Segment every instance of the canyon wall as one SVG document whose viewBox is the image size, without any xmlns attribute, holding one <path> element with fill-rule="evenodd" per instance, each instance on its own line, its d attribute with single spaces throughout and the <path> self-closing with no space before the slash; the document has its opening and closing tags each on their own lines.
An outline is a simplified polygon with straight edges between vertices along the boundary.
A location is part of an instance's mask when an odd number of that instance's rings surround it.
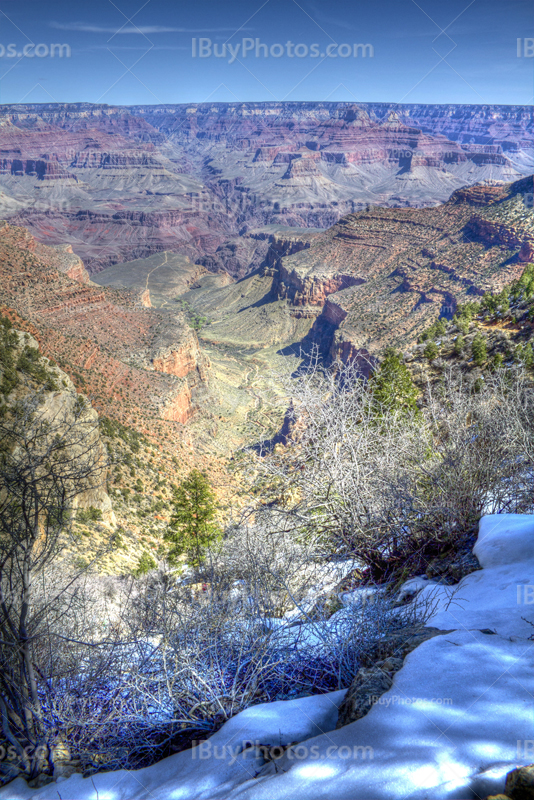
<svg viewBox="0 0 534 800">
<path fill-rule="evenodd" d="M 43 353 L 57 361 L 71 377 L 78 389 L 88 395 L 99 412 L 145 432 L 153 432 L 159 419 L 185 423 L 197 409 L 196 397 L 209 380 L 209 364 L 199 345 L 197 337 L 180 311 L 162 313 L 150 306 L 146 292 L 97 286 L 89 281 L 81 268 L 73 271 L 80 273 L 80 281 L 73 278 L 72 260 L 80 260 L 66 248 L 48 247 L 39 243 L 23 228 L 4 223 L 0 228 L 0 303 L 4 309 L 11 310 L 33 328 Z"/>
<path fill-rule="evenodd" d="M 507 185 L 466 189 L 456 192 L 446 204 L 428 209 L 388 209 L 376 207 L 345 217 L 330 229 L 295 247 L 295 252 L 280 256 L 270 268 L 276 295 L 298 311 L 315 310 L 315 317 L 307 340 L 326 344 L 331 359 L 367 361 L 389 344 L 404 348 L 415 341 L 422 331 L 439 316 L 452 317 L 459 303 L 481 296 L 487 291 L 498 291 L 521 274 L 526 263 L 534 259 L 534 211 L 528 201 L 532 177 Z"/>
<path fill-rule="evenodd" d="M 239 278 L 258 267 L 264 250 L 249 241 L 241 246 L 238 239 L 261 227 L 328 228 L 347 214 L 362 211 L 372 204 L 387 207 L 424 207 L 446 201 L 455 189 L 481 182 L 510 182 L 531 171 L 534 164 L 534 136 L 532 106 L 417 105 L 377 103 L 277 102 L 271 103 L 219 103 L 117 107 L 100 104 L 18 104 L 0 107 L 0 215 L 28 228 L 44 244 L 70 244 L 92 275 L 113 264 L 129 261 L 167 250 L 180 253 L 214 271 L 224 270 Z"/>
</svg>

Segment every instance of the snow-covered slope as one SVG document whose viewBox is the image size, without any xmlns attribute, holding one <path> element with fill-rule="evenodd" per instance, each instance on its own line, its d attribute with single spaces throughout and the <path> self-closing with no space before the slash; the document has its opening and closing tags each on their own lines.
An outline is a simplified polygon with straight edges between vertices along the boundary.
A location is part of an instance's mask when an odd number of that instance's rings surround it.
<svg viewBox="0 0 534 800">
<path fill-rule="evenodd" d="M 181 753 L 142 771 L 101 774 L 85 780 L 77 776 L 32 793 L 20 779 L 0 791 L 0 800 L 52 800 L 143 800 L 152 796 L 162 800 L 354 800 L 439 800 L 481 797 L 503 790 L 505 773 L 517 765 L 534 762 L 534 642 L 529 639 L 534 630 L 522 617 L 534 621 L 534 580 L 534 516 L 504 515 L 483 517 L 475 552 L 484 570 L 467 575 L 457 587 L 425 586 L 418 597 L 431 596 L 437 607 L 429 624 L 450 632 L 427 641 L 409 655 L 390 688 L 363 719 L 333 731 L 343 692 L 257 706 L 235 717 L 198 749 Z M 275 746 L 301 741 L 278 760 L 265 762 L 261 750 L 251 746 L 241 752 L 248 741 Z"/>
</svg>

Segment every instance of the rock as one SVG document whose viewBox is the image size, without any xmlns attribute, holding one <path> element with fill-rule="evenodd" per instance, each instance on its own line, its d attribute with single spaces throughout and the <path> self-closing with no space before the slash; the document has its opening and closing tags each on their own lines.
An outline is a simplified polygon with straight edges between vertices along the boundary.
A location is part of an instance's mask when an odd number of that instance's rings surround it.
<svg viewBox="0 0 534 800">
<path fill-rule="evenodd" d="M 361 668 L 354 679 L 340 707 L 337 728 L 340 728 L 365 716 L 370 710 L 375 700 L 391 688 L 393 682 L 388 673 L 378 666 L 373 668 Z"/>
<path fill-rule="evenodd" d="M 420 625 L 414 625 L 396 630 L 391 632 L 384 637 L 370 657 L 371 660 L 365 664 L 370 667 L 376 664 L 377 660 L 384 659 L 391 661 L 403 660 L 406 656 L 424 642 L 436 636 L 453 632 L 450 630 L 442 630 L 435 627 Z"/>
<path fill-rule="evenodd" d="M 428 626 L 414 627 L 400 632 L 400 639 L 399 648 L 395 652 L 396 655 L 403 658 L 424 642 L 436 636 L 452 632 L 452 630 L 441 630 L 437 628 Z M 403 642 L 402 637 L 405 637 Z"/>
<path fill-rule="evenodd" d="M 401 658 L 390 657 L 384 661 L 381 665 L 381 669 L 386 672 L 393 673 L 397 671 L 402 667 L 403 661 Z"/>
<path fill-rule="evenodd" d="M 50 775 L 45 773 L 41 773 L 27 783 L 30 788 L 39 789 L 53 782 L 53 777 Z"/>
<path fill-rule="evenodd" d="M 375 587 L 365 587 L 359 588 L 350 591 L 338 593 L 337 596 L 342 606 L 359 605 L 359 604 L 363 605 L 367 602 L 372 602 L 372 599 L 377 591 Z"/>
<path fill-rule="evenodd" d="M 515 769 L 507 774 L 505 788 L 506 796 L 512 800 L 529 800 L 534 799 L 534 765 L 529 765 Z"/>
</svg>

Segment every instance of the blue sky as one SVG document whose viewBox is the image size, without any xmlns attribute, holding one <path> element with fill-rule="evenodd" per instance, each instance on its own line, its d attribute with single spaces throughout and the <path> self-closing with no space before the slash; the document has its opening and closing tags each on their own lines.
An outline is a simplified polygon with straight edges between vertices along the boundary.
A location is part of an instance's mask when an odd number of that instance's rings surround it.
<svg viewBox="0 0 534 800">
<path fill-rule="evenodd" d="M 93 0 L 84 4 L 62 0 L 0 0 L 0 103 L 88 101 L 122 105 L 219 101 L 301 100 L 532 104 L 534 97 L 534 57 L 518 56 L 517 40 L 534 37 L 534 2 L 530 0 L 387 0 L 246 0 L 190 0 L 186 3 L 161 0 Z M 52 45 L 68 45 L 71 56 L 52 56 L 48 54 Z M 191 40 L 197 39 L 195 58 Z"/>
</svg>

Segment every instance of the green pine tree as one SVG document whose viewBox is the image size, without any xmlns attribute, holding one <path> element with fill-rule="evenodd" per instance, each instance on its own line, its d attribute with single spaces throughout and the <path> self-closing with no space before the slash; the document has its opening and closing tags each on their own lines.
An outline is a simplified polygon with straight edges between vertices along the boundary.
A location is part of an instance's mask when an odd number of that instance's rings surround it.
<svg viewBox="0 0 534 800">
<path fill-rule="evenodd" d="M 218 526 L 214 521 L 217 511 L 217 502 L 208 480 L 204 472 L 194 469 L 175 491 L 173 500 L 174 510 L 170 523 L 170 527 L 164 537 L 171 545 L 168 556 L 170 562 L 176 564 L 180 556 L 185 554 L 189 565 L 196 568 L 200 567 L 204 561 L 208 547 L 220 537 L 221 532 Z"/>
<path fill-rule="evenodd" d="M 439 354 L 439 350 L 438 346 L 434 341 L 430 341 L 425 348 L 423 354 L 426 358 L 430 361 L 434 360 Z"/>
<path fill-rule="evenodd" d="M 473 340 L 471 347 L 472 354 L 474 361 L 477 366 L 482 366 L 486 362 L 487 358 L 487 349 L 485 337 L 478 331 Z"/>
<path fill-rule="evenodd" d="M 150 554 L 145 551 L 141 556 L 139 560 L 136 568 L 132 570 L 132 574 L 136 577 L 140 577 L 146 574 L 157 567 L 157 564 L 155 560 Z"/>
<path fill-rule="evenodd" d="M 500 353 L 496 353 L 493 358 L 492 365 L 492 370 L 496 371 L 502 367 L 504 359 L 502 354 Z"/>
<path fill-rule="evenodd" d="M 414 384 L 409 371 L 404 363 L 402 355 L 391 347 L 386 349 L 383 359 L 378 368 L 373 374 L 370 380 L 370 386 L 377 409 L 390 411 L 394 410 L 413 411 L 417 410 L 417 404 L 418 390 Z"/>
<path fill-rule="evenodd" d="M 454 346 L 454 350 L 457 355 L 461 355 L 463 351 L 465 344 L 465 340 L 462 334 L 459 334 L 456 339 L 455 342 Z"/>
</svg>

